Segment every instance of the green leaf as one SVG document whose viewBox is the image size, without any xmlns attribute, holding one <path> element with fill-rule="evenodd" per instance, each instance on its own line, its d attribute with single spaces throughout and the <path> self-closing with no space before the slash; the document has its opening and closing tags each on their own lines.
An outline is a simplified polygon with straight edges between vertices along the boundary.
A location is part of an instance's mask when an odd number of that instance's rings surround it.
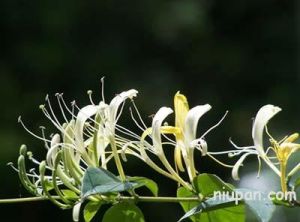
<svg viewBox="0 0 300 222">
<path fill-rule="evenodd" d="M 87 203 L 84 209 L 84 218 L 85 222 L 90 222 L 100 208 L 102 204 L 102 202 L 98 201 L 100 202 L 91 201 Z"/>
<path fill-rule="evenodd" d="M 50 191 L 54 189 L 54 187 L 53 182 L 51 182 L 47 180 L 45 180 L 45 184 L 47 191 Z"/>
<path fill-rule="evenodd" d="M 235 192 L 242 197 L 244 197 L 243 200 L 244 202 L 257 217 L 261 222 L 269 222 L 272 217 L 272 215 L 275 209 L 275 205 L 273 203 L 271 199 L 270 201 L 268 194 L 258 191 L 251 190 L 247 189 L 235 189 Z"/>
<path fill-rule="evenodd" d="M 300 177 L 296 179 L 293 185 L 295 190 L 300 186 Z"/>
<path fill-rule="evenodd" d="M 104 168 L 89 167 L 86 171 L 83 178 L 82 189 L 81 188 L 82 197 L 84 198 L 90 195 L 97 194 L 103 194 L 115 192 L 120 192 L 129 190 L 134 188 L 137 184 L 138 183 L 130 182 L 126 182 L 128 181 L 123 182 L 116 176 L 107 170 L 103 169 Z"/>
<path fill-rule="evenodd" d="M 74 192 L 71 190 L 66 189 L 62 189 L 61 191 L 64 195 L 64 197 L 65 195 L 67 199 L 72 199 L 77 200 L 78 199 L 78 195 Z"/>
<path fill-rule="evenodd" d="M 142 187 L 144 186 L 148 188 L 152 193 L 155 196 L 159 195 L 158 194 L 158 186 L 155 181 L 152 180 L 144 177 L 130 177 L 127 179 L 131 182 L 134 182 L 138 184 L 134 187 L 137 188 Z"/>
<path fill-rule="evenodd" d="M 204 173 L 205 174 L 201 174 L 198 176 L 193 180 L 193 184 L 197 192 L 201 193 L 204 197 L 208 196 L 213 195 L 214 191 L 225 191 L 223 192 L 229 191 L 233 191 L 233 185 L 226 183 L 217 176 L 212 174 L 208 174 Z"/>
<path fill-rule="evenodd" d="M 103 218 L 102 222 L 145 222 L 143 214 L 141 211 L 135 204 L 127 202 L 122 202 L 113 206 L 106 211 Z"/>
<path fill-rule="evenodd" d="M 224 182 L 218 177 L 214 175 L 210 174 L 201 174 L 194 179 L 193 184 L 197 193 L 201 194 L 206 200 L 201 203 L 197 202 L 185 203 L 180 203 L 186 213 L 186 214 L 181 220 L 185 219 L 189 217 L 194 222 L 228 222 L 234 221 L 239 222 L 245 221 L 245 209 L 243 204 L 236 205 L 232 200 L 228 198 L 222 199 L 216 198 L 212 198 L 216 192 L 233 192 L 233 186 Z M 198 194 L 194 194 L 191 192 L 183 188 L 179 188 L 177 192 L 177 196 L 184 197 L 197 197 Z"/>
<path fill-rule="evenodd" d="M 183 187 L 179 187 L 177 190 L 177 197 L 196 197 L 196 194 L 190 191 Z M 195 201 L 191 202 L 180 202 L 180 204 L 185 212 L 187 212 L 195 207 L 199 205 L 199 202 Z M 191 216 L 190 218 L 193 222 L 200 221 L 200 214 L 196 214 L 198 215 Z"/>
<path fill-rule="evenodd" d="M 230 208 L 237 207 L 232 199 L 228 198 L 221 199 L 215 198 L 213 197 L 202 202 L 195 207 L 188 211 L 178 222 L 179 222 L 192 216 L 199 216 L 195 221 L 206 221 L 211 221 L 215 222 L 220 221 L 244 221 L 244 219 L 239 218 L 239 215 L 235 213 L 231 215 L 228 214 L 225 210 L 225 208 Z M 230 212 L 230 210 L 227 211 Z M 220 211 L 223 210 L 225 211 Z"/>
</svg>

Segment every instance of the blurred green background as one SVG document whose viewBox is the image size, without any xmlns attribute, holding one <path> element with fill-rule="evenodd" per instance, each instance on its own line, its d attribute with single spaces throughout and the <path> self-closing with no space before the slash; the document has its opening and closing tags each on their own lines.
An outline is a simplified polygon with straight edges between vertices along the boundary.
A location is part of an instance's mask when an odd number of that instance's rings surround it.
<svg viewBox="0 0 300 222">
<path fill-rule="evenodd" d="M 191 106 L 208 103 L 214 107 L 199 123 L 199 134 L 219 120 L 226 110 L 231 111 L 223 124 L 206 137 L 210 150 L 221 150 L 231 147 L 228 141 L 229 136 L 240 145 L 251 145 L 251 129 L 252 119 L 260 106 L 269 103 L 281 106 L 284 110 L 271 124 L 270 130 L 277 137 L 300 130 L 299 79 L 299 20 L 300 8 L 296 1 L 270 0 L 236 1 L 186 0 L 160 1 L 156 0 L 132 1 L 117 1 L 107 0 L 97 1 L 1 0 L 0 7 L 0 99 L 1 104 L 0 127 L 0 198 L 19 197 L 28 195 L 18 182 L 17 174 L 5 164 L 11 161 L 16 162 L 19 146 L 25 142 L 38 159 L 42 159 L 46 152 L 42 143 L 31 137 L 16 121 L 20 114 L 27 126 L 35 132 L 39 132 L 38 126 L 44 125 L 49 129 L 48 134 L 52 128 L 38 108 L 44 101 L 45 94 L 52 96 L 57 92 L 63 92 L 68 103 L 75 99 L 80 107 L 88 103 L 87 90 L 92 89 L 95 93 L 95 100 L 100 99 L 100 77 L 106 76 L 105 89 L 106 98 L 110 99 L 117 93 L 127 89 L 134 88 L 140 91 L 136 103 L 146 121 L 150 122 L 148 116 L 156 112 L 163 105 L 172 107 L 173 95 L 179 90 L 187 96 Z M 71 210 L 62 211 L 48 202 L 0 205 L 1 218 L 10 217 L 10 221 L 71 221 Z M 176 221 L 183 213 L 180 207 L 173 204 L 140 204 L 148 221 Z M 198 155 L 197 167 L 200 172 L 216 173 L 226 180 L 231 176 L 229 171 Z M 140 175 L 146 174 L 155 179 L 160 177 L 151 171 L 142 167 L 143 163 L 135 161 L 129 166 L 131 174 Z M 165 179 L 158 179 L 162 195 L 172 195 L 177 185 Z M 286 212 L 282 211 L 275 221 L 296 221 L 299 216 L 293 209 Z M 251 164 L 243 168 L 242 172 L 251 169 L 256 172 L 257 166 L 254 162 L 254 169 L 250 168 Z M 268 182 L 275 183 L 279 182 L 272 177 Z"/>
</svg>

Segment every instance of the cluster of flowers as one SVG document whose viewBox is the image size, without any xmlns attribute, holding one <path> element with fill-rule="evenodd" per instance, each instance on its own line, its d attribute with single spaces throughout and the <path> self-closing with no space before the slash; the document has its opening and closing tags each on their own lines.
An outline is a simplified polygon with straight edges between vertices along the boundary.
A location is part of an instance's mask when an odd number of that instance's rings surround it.
<svg viewBox="0 0 300 222">
<path fill-rule="evenodd" d="M 300 168 L 300 163 L 287 173 L 287 162 L 292 153 L 300 148 L 300 144 L 293 142 L 300 136 L 296 133 L 286 137 L 277 142 L 268 132 L 266 127 L 269 120 L 282 109 L 272 105 L 264 105 L 258 112 L 255 118 L 252 131 L 253 145 L 244 147 L 239 147 L 232 142 L 234 149 L 217 152 L 209 151 L 204 137 L 222 122 L 226 115 L 216 124 L 199 137 L 196 135 L 198 122 L 201 117 L 212 108 L 209 104 L 201 105 L 189 108 L 188 102 L 185 96 L 177 91 L 174 97 L 174 109 L 167 107 L 161 107 L 154 116 L 150 127 L 146 126 L 133 100 L 137 95 L 137 90 L 133 89 L 119 93 L 107 104 L 102 93 L 102 101 L 94 103 L 92 97 L 92 91 L 88 92 L 91 104 L 80 109 L 74 102 L 69 107 L 64 100 L 62 94 L 56 94 L 57 101 L 64 123 L 60 122 L 54 112 L 48 97 L 46 97 L 46 105 L 41 105 L 40 108 L 44 114 L 60 132 L 52 135 L 48 140 L 42 127 L 42 135 L 38 136 L 27 129 L 20 117 L 19 121 L 29 133 L 43 141 L 47 151 L 46 159 L 40 162 L 33 157 L 32 153 L 27 152 L 25 144 L 21 146 L 17 170 L 21 181 L 25 188 L 35 196 L 46 196 L 57 205 L 62 208 L 72 208 L 81 197 L 82 177 L 89 166 L 107 169 L 109 161 L 114 161 L 117 168 L 120 179 L 125 182 L 126 178 L 122 165 L 126 159 L 126 155 L 133 155 L 161 174 L 175 181 L 181 186 L 190 189 L 191 181 L 197 176 L 197 172 L 194 161 L 194 151 L 199 150 L 202 156 L 207 156 L 224 166 L 232 168 L 232 175 L 234 179 L 239 179 L 238 172 L 244 161 L 249 155 L 257 156 L 260 169 L 262 160 L 281 178 L 281 186 L 283 192 L 287 191 L 287 179 L 297 172 Z M 130 113 L 133 120 L 140 129 L 142 133 L 135 133 L 118 123 L 126 100 L 131 101 L 132 109 Z M 230 157 L 239 156 L 237 162 L 233 165 L 224 164 L 215 157 L 223 153 Z M 39 173 L 34 170 L 26 170 L 25 161 L 27 157 L 39 166 Z M 174 148 L 174 160 L 169 160 L 165 154 L 165 146 Z M 175 114 L 175 121 L 173 125 L 165 124 L 165 119 L 174 112 Z M 263 142 L 264 133 L 268 134 L 270 141 L 270 146 L 266 147 Z M 182 172 L 186 172 L 190 181 L 183 180 Z"/>
</svg>

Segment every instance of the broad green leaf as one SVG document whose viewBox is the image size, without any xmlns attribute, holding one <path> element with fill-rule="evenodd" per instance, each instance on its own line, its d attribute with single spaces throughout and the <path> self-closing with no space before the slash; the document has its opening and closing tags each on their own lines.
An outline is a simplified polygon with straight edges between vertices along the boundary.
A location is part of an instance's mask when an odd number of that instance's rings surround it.
<svg viewBox="0 0 300 222">
<path fill-rule="evenodd" d="M 144 186 L 148 188 L 152 193 L 155 196 L 159 195 L 158 194 L 158 187 L 155 181 L 152 180 L 144 177 L 130 177 L 127 179 L 131 182 L 134 182 L 138 184 L 134 187 L 137 188 Z"/>
<path fill-rule="evenodd" d="M 85 222 L 90 222 L 100 208 L 102 204 L 102 202 L 98 201 L 100 202 L 91 201 L 89 202 L 88 202 L 84 208 L 84 218 Z"/>
<path fill-rule="evenodd" d="M 204 197 L 206 197 L 212 195 L 213 195 L 214 191 L 225 191 L 223 192 L 229 191 L 233 191 L 233 185 L 226 183 L 223 181 L 217 176 L 216 175 L 203 173 L 204 174 L 201 174 L 194 179 L 193 184 L 197 192 L 201 193 Z"/>
<path fill-rule="evenodd" d="M 179 187 L 177 190 L 177 197 L 196 197 L 196 194 L 190 191 L 183 187 Z M 180 202 L 180 204 L 185 212 L 187 212 L 189 211 L 195 207 L 199 205 L 199 202 L 195 201 L 193 202 Z M 191 216 L 190 218 L 193 222 L 200 221 L 200 214 L 196 214 L 198 215 Z"/>
<path fill-rule="evenodd" d="M 198 203 L 196 207 L 194 207 L 185 214 L 178 222 L 179 222 L 190 217 L 194 217 L 198 215 L 199 216 L 195 221 L 225 221 L 245 221 L 237 218 L 240 215 L 235 214 L 229 215 L 225 213 L 227 212 L 221 212 L 221 210 L 224 210 L 229 207 L 235 207 L 234 202 L 232 199 L 228 198 L 224 198 L 220 199 L 216 198 L 213 197 L 202 202 L 200 204 Z M 208 216 L 207 218 L 204 216 Z"/>
<path fill-rule="evenodd" d="M 201 174 L 193 180 L 193 184 L 197 192 L 201 194 L 205 198 L 209 198 L 200 204 L 196 202 L 188 203 L 181 203 L 184 210 L 187 214 L 180 220 L 182 220 L 190 216 L 191 220 L 194 222 L 228 222 L 234 221 L 239 222 L 245 221 L 245 210 L 243 204 L 236 205 L 233 201 L 225 197 L 213 198 L 215 192 L 233 192 L 233 186 L 228 184 L 224 182 L 218 177 L 214 175 L 208 174 Z M 177 192 L 177 196 L 186 197 L 197 196 L 197 195 L 180 187 Z"/>
<path fill-rule="evenodd" d="M 113 206 L 106 211 L 103 217 L 103 218 L 102 222 L 145 222 L 143 214 L 141 211 L 135 204 L 127 202 L 122 202 Z"/>
<path fill-rule="evenodd" d="M 84 198 L 90 195 L 97 194 L 103 194 L 115 192 L 120 192 L 129 190 L 133 188 L 137 185 L 137 183 L 131 182 L 123 182 L 117 177 L 113 174 L 107 170 L 103 169 L 104 168 L 89 167 L 86 171 L 83 178 L 82 189 L 81 188 L 82 197 Z"/>
<path fill-rule="evenodd" d="M 272 215 L 275 209 L 275 205 L 273 203 L 269 198 L 268 194 L 258 191 L 251 190 L 247 189 L 235 189 L 235 192 L 242 197 L 244 202 L 257 217 L 261 222 L 269 222 L 272 217 Z"/>
<path fill-rule="evenodd" d="M 298 178 L 297 178 L 293 185 L 295 190 L 300 186 L 300 177 Z"/>
</svg>

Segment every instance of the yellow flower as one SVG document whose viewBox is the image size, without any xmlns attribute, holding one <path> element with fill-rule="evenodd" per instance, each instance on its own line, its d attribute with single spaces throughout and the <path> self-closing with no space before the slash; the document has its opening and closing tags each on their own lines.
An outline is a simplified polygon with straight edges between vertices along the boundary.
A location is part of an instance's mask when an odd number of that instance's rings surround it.
<svg viewBox="0 0 300 222">
<path fill-rule="evenodd" d="M 287 191 L 287 179 L 290 177 L 300 169 L 300 163 L 296 166 L 286 175 L 286 169 L 288 162 L 288 160 L 292 153 L 300 149 L 300 144 L 293 142 L 298 139 L 299 135 L 298 132 L 286 137 L 279 141 L 276 141 L 269 133 L 266 126 L 270 119 L 274 116 L 281 111 L 281 108 L 271 105 L 264 105 L 258 112 L 255 118 L 252 130 L 252 137 L 254 142 L 254 146 L 243 147 L 239 147 L 233 144 L 238 150 L 234 151 L 227 151 L 233 156 L 243 154 L 237 162 L 233 168 L 232 173 L 234 179 L 239 179 L 238 174 L 238 170 L 247 156 L 252 154 L 257 155 L 260 164 L 260 158 L 280 177 L 282 191 L 285 192 Z M 266 149 L 264 147 L 263 140 L 263 136 L 265 130 L 270 138 L 270 142 L 271 146 Z M 268 154 L 272 150 L 275 154 L 275 159 Z M 279 163 L 279 168 L 275 165 Z"/>
<path fill-rule="evenodd" d="M 171 169 L 169 164 L 164 157 L 164 152 L 162 146 L 161 135 L 171 134 L 175 136 L 175 142 L 173 145 L 175 146 L 174 153 L 174 158 L 176 169 L 178 168 L 180 171 L 184 171 L 184 165 L 186 168 L 191 181 L 196 175 L 196 170 L 194 164 L 194 150 L 195 146 L 196 134 L 198 122 L 202 115 L 203 115 L 212 108 L 209 104 L 199 105 L 190 109 L 187 100 L 185 96 L 179 92 L 177 92 L 174 97 L 175 119 L 175 126 L 162 125 L 164 119 L 170 114 L 174 112 L 171 108 L 163 107 L 157 112 L 153 119 L 151 128 L 146 129 L 141 137 L 141 140 L 144 141 L 146 136 L 151 136 L 153 143 L 153 150 L 160 158 L 162 162 L 171 174 L 174 174 L 173 170 Z M 206 151 L 206 143 L 202 137 L 196 140 L 199 148 L 199 143 Z M 182 157 L 185 163 L 183 164 Z"/>
</svg>

